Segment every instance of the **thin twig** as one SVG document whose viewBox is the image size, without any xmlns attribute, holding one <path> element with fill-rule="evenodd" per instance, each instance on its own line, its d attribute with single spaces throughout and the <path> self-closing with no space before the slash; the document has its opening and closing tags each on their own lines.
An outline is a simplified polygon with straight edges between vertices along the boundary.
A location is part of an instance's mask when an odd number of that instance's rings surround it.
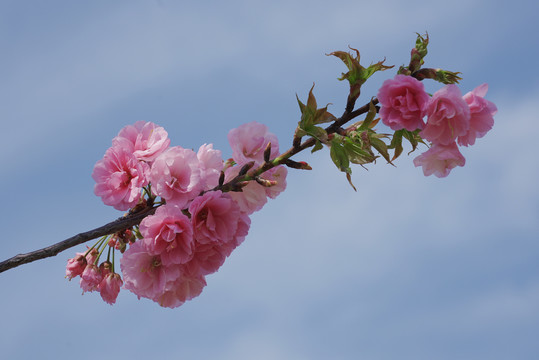
<svg viewBox="0 0 539 360">
<path fill-rule="evenodd" d="M 65 250 L 93 239 L 97 238 L 130 228 L 140 223 L 145 217 L 154 213 L 157 207 L 148 207 L 135 213 L 129 214 L 107 224 L 92 230 L 78 234 L 65 240 L 39 250 L 33 251 L 29 253 L 17 255 L 0 263 L 0 273 L 15 267 L 38 260 L 54 256 Z"/>
</svg>

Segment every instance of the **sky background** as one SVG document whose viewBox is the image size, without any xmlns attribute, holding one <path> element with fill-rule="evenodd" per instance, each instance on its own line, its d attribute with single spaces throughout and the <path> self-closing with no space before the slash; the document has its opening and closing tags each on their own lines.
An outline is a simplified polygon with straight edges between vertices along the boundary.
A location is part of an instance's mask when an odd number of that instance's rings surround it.
<svg viewBox="0 0 539 360">
<path fill-rule="evenodd" d="M 330 161 L 328 150 L 294 157 L 311 163 L 313 172 L 289 171 L 287 190 L 252 217 L 251 233 L 217 273 L 207 277 L 208 284 L 201 296 L 172 311 L 122 290 L 114 307 L 104 303 L 96 292 L 82 295 L 77 281 L 64 280 L 66 261 L 84 246 L 0 274 L 0 354 L 7 359 L 63 358 L 92 359 L 101 356 L 112 359 L 324 359 L 407 360 L 537 359 L 539 348 L 539 165 L 537 159 L 537 105 L 539 97 L 537 1 L 415 1 L 205 1 L 0 1 L 0 114 L 4 155 L 0 157 L 2 199 L 0 260 L 52 244 L 122 216 L 93 194 L 92 170 L 122 126 L 141 120 L 156 122 L 167 130 L 174 145 L 197 149 L 202 143 L 213 143 L 227 159 L 231 154 L 226 135 L 229 130 L 251 120 L 266 124 L 279 138 L 282 150 L 288 149 L 300 114 L 295 96 L 305 100 L 312 83 L 319 104 L 331 103 L 330 111 L 341 115 L 349 86 L 335 79 L 346 69 L 340 60 L 324 54 L 352 46 L 360 50 L 364 66 L 385 58 L 387 64 L 406 65 L 417 33 L 429 32 L 431 43 L 425 66 L 462 72 L 461 92 L 465 93 L 486 81 L 490 87 L 487 97 L 499 108 L 492 131 L 463 152 L 467 163 L 444 179 L 426 177 L 411 163 L 415 154 L 398 158 L 396 169 L 380 161 L 366 171 L 357 166 L 352 170 L 356 193 Z M 364 86 L 358 105 L 366 103 L 395 71 L 376 73 Z M 430 82 L 427 87 L 432 92 L 441 86 Z"/>
</svg>

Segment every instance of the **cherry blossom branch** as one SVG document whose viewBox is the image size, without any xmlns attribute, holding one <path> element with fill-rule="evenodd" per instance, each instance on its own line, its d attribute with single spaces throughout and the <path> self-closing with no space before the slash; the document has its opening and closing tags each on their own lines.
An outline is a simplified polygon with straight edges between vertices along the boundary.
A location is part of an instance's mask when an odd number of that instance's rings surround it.
<svg viewBox="0 0 539 360">
<path fill-rule="evenodd" d="M 264 155 L 264 162 L 254 169 L 254 161 L 244 164 L 238 175 L 224 183 L 225 173 L 221 173 L 218 185 L 209 191 L 240 191 L 251 180 L 269 188 L 277 182 L 265 179 L 260 176 L 267 171 L 282 165 L 298 169 L 310 170 L 308 163 L 292 161 L 291 157 L 306 149 L 314 146 L 313 151 L 321 149 L 322 143 L 331 147 L 332 159 L 339 170 L 344 171 L 350 184 L 355 189 L 350 179 L 351 169 L 347 166 L 350 161 L 361 165 L 374 162 L 377 157 L 372 152 L 371 145 L 390 163 L 402 152 L 402 137 L 408 138 L 414 149 L 421 140 L 415 133 L 403 130 L 396 131 L 390 145 L 383 143 L 379 138 L 391 138 L 388 134 L 377 134 L 368 127 L 369 123 L 375 125 L 374 117 L 378 110 L 378 99 L 374 98 L 368 103 L 354 111 L 355 104 L 360 94 L 361 85 L 375 72 L 386 70 L 394 67 L 383 65 L 383 60 L 364 69 L 359 63 L 359 52 L 354 48 L 356 55 L 339 51 L 328 54 L 340 58 L 350 70 L 338 80 L 348 80 L 351 85 L 344 113 L 338 119 L 327 111 L 327 107 L 318 108 L 311 88 L 306 106 L 298 100 L 302 114 L 301 120 L 294 135 L 292 148 L 270 160 L 271 142 L 267 145 Z M 112 234 L 129 229 L 138 224 L 147 216 L 154 214 L 159 205 L 155 206 L 151 191 L 147 190 L 148 202 L 141 202 L 126 215 L 112 222 L 92 230 L 74 236 L 48 247 L 25 254 L 19 254 L 0 263 L 0 272 L 31 262 L 56 255 L 65 250 L 93 239 Z M 408 75 L 418 80 L 431 79 L 447 84 L 459 83 L 459 73 L 439 69 L 421 68 L 428 43 L 428 34 L 425 38 L 418 34 L 416 46 L 412 51 L 410 65 L 399 69 L 398 74 Z M 364 138 L 352 143 L 352 150 L 346 150 L 340 140 L 357 130 L 358 124 L 362 124 L 360 129 Z M 368 112 L 366 119 L 345 129 L 342 126 L 359 116 Z M 390 159 L 387 149 L 394 149 L 396 154 Z M 323 123 L 332 123 L 324 129 L 315 125 Z M 308 138 L 302 142 L 303 136 Z"/>
<path fill-rule="evenodd" d="M 24 254 L 19 254 L 0 263 L 0 273 L 24 264 L 50 257 L 55 256 L 61 252 L 86 242 L 100 237 L 131 228 L 141 222 L 145 217 L 153 214 L 157 207 L 149 206 L 137 212 L 128 214 L 116 220 L 97 228 L 73 236 L 65 240 L 41 249 Z M 277 166 L 284 164 L 286 165 L 290 158 L 300 152 L 315 145 L 316 139 L 311 137 L 298 146 L 294 146 L 274 159 L 266 162 L 252 172 L 238 176 L 228 182 L 217 187 L 213 190 L 229 191 L 237 187 L 240 183 L 253 180 L 265 172 Z M 335 133 L 343 125 L 360 115 L 366 113 L 369 109 L 369 103 L 351 112 L 347 111 L 338 119 L 325 129 L 328 134 Z M 377 104 L 378 100 L 374 99 L 372 104 Z"/>
<path fill-rule="evenodd" d="M 54 256 L 63 251 L 91 240 L 120 231 L 127 229 L 139 224 L 145 217 L 153 214 L 158 206 L 149 206 L 137 212 L 128 214 L 116 220 L 97 228 L 90 230 L 86 232 L 80 233 L 65 240 L 44 248 L 24 254 L 19 254 L 7 260 L 0 262 L 0 273 L 15 267 L 38 260 Z"/>
</svg>

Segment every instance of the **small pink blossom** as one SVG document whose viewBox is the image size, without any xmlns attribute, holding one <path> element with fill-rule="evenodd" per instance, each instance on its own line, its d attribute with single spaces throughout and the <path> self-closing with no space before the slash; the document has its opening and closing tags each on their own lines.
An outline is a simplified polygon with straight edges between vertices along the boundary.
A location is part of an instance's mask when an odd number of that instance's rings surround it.
<svg viewBox="0 0 539 360">
<path fill-rule="evenodd" d="M 111 147 L 106 152 L 103 159 L 99 160 L 94 167 L 92 177 L 96 182 L 94 189 L 94 193 L 102 198 L 103 202 L 107 205 L 113 206 L 115 209 L 125 211 L 136 205 L 141 196 L 141 191 L 143 186 L 147 185 L 147 175 L 149 168 L 147 164 L 140 162 L 129 152 L 121 148 L 115 147 Z"/>
<path fill-rule="evenodd" d="M 159 255 L 152 255 L 145 247 L 142 241 L 137 241 L 126 250 L 120 262 L 122 272 L 124 280 L 124 287 L 138 296 L 153 299 L 159 296 L 164 292 L 167 282 L 174 281 L 181 275 L 181 269 L 179 265 L 164 266 Z"/>
<path fill-rule="evenodd" d="M 465 159 L 459 151 L 456 143 L 454 142 L 448 145 L 435 144 L 428 150 L 417 157 L 413 160 L 415 167 L 422 166 L 425 177 L 433 174 L 439 178 L 447 176 L 454 167 L 459 166 L 465 166 Z"/>
<path fill-rule="evenodd" d="M 85 255 L 84 257 L 84 253 L 77 253 L 75 257 L 68 260 L 66 268 L 66 277 L 70 280 L 74 277 L 81 275 L 87 265 L 87 261 Z"/>
<path fill-rule="evenodd" d="M 112 264 L 108 261 L 105 261 L 101 263 L 98 268 L 99 268 L 99 272 L 100 272 L 102 277 L 104 278 L 106 276 L 111 273 L 112 268 Z"/>
<path fill-rule="evenodd" d="M 155 159 L 152 165 L 149 177 L 154 194 L 163 198 L 169 203 L 174 204 L 180 207 L 185 207 L 191 200 L 195 198 L 202 189 L 200 164 L 196 154 L 191 150 L 176 146 L 168 149 Z"/>
<path fill-rule="evenodd" d="M 92 248 L 91 250 L 87 250 L 86 259 L 88 264 L 93 263 L 95 263 L 99 255 L 99 253 L 96 248 Z M 87 248 L 89 248 L 88 245 Z"/>
<path fill-rule="evenodd" d="M 97 288 L 98 289 L 103 300 L 107 303 L 111 305 L 115 303 L 121 287 L 123 283 L 119 274 L 110 272 L 112 273 L 107 274 L 99 284 Z"/>
<path fill-rule="evenodd" d="M 194 249 L 193 230 L 190 219 L 182 213 L 181 208 L 168 204 L 158 208 L 154 214 L 143 219 L 140 225 L 140 231 L 143 237 L 142 241 L 145 243 L 146 247 L 153 255 L 160 255 L 163 265 L 182 264 L 188 261 L 193 257 Z"/>
<path fill-rule="evenodd" d="M 427 105 L 430 99 L 429 95 L 425 92 L 423 83 L 411 76 L 397 75 L 392 79 L 386 80 L 378 92 L 378 99 L 381 105 L 380 112 L 380 116 L 384 124 L 394 130 L 398 130 L 405 129 L 411 131 L 418 129 L 423 129 L 425 125 L 423 121 Z"/>
<path fill-rule="evenodd" d="M 493 127 L 494 121 L 493 116 L 498 112 L 495 104 L 485 99 L 484 98 L 488 90 L 488 84 L 482 84 L 463 96 L 464 101 L 468 104 L 471 113 L 470 122 L 470 128 L 466 134 L 458 137 L 458 141 L 459 145 L 466 146 L 473 145 L 476 139 L 482 137 Z"/>
<path fill-rule="evenodd" d="M 132 154 L 139 160 L 148 162 L 152 161 L 168 147 L 170 143 L 170 139 L 168 139 L 168 134 L 163 127 L 158 126 L 151 122 L 138 121 L 133 125 L 125 126 L 112 141 L 113 147 L 120 147 Z"/>
<path fill-rule="evenodd" d="M 201 172 L 201 181 L 203 190 L 209 190 L 213 188 L 218 185 L 220 174 L 223 169 L 224 165 L 221 154 L 221 150 L 214 150 L 212 144 L 203 144 L 199 149 L 197 153 L 197 157 L 199 161 Z"/>
<path fill-rule="evenodd" d="M 467 133 L 470 126 L 470 111 L 467 103 L 462 98 L 459 88 L 454 84 L 449 84 L 437 91 L 432 97 L 427 108 L 427 122 L 425 127 L 420 134 L 424 139 L 436 144 L 448 145 L 455 141 L 457 137 Z"/>
<path fill-rule="evenodd" d="M 89 263 L 85 268 L 81 275 L 80 286 L 83 290 L 83 292 L 89 292 L 97 290 L 97 287 L 102 280 L 103 276 L 99 270 L 99 268 L 93 263 Z"/>
<path fill-rule="evenodd" d="M 271 142 L 271 151 L 270 156 L 273 158 L 279 155 L 279 146 L 277 137 L 273 134 L 269 132 L 267 126 L 256 122 L 251 122 L 246 124 L 241 125 L 237 128 L 230 130 L 228 134 L 229 143 L 233 151 L 232 157 L 240 166 L 253 160 L 259 164 L 264 162 L 264 151 L 268 143 Z"/>
</svg>

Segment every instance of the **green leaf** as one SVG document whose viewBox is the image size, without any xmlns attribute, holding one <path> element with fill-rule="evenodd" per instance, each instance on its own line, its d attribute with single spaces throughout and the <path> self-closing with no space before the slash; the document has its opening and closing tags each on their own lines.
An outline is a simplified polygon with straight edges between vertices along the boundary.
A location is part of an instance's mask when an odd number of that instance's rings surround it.
<svg viewBox="0 0 539 360">
<path fill-rule="evenodd" d="M 335 56 L 342 60 L 348 69 L 348 72 L 342 74 L 338 79 L 341 80 L 349 80 L 350 89 L 349 100 L 355 101 L 359 96 L 361 87 L 371 75 L 378 71 L 386 70 L 394 66 L 389 66 L 383 65 L 384 60 L 375 64 L 371 64 L 368 68 L 364 68 L 360 63 L 360 54 L 358 50 L 350 47 L 355 53 L 355 57 L 350 53 L 342 51 L 336 51 L 327 55 L 331 56 Z"/>
<path fill-rule="evenodd" d="M 313 153 L 322 149 L 323 147 L 322 143 L 320 141 L 316 140 L 315 144 L 311 151 L 311 153 Z"/>
<path fill-rule="evenodd" d="M 351 171 L 350 173 L 346 173 L 346 177 L 349 183 L 354 190 L 355 191 L 357 192 L 357 190 L 353 183 L 352 184 L 351 175 Z"/>
<path fill-rule="evenodd" d="M 331 142 L 330 152 L 330 156 L 332 160 L 339 170 L 343 172 L 351 172 L 349 165 L 349 161 L 348 156 L 344 147 L 342 143 L 335 137 Z"/>
<path fill-rule="evenodd" d="M 373 147 L 382 155 L 387 162 L 393 165 L 388 152 L 388 148 L 385 142 L 374 136 L 370 136 L 370 142 L 372 146 Z"/>
<path fill-rule="evenodd" d="M 328 112 L 327 108 L 329 104 L 322 108 L 318 109 L 316 100 L 313 92 L 314 84 L 310 91 L 308 96 L 307 105 L 303 104 L 296 95 L 297 99 L 300 109 L 302 115 L 298 127 L 304 130 L 308 133 L 307 129 L 313 125 L 330 122 L 336 120 L 335 116 Z M 306 134 L 299 134 L 299 136 L 303 136 Z"/>
<path fill-rule="evenodd" d="M 324 143 L 327 142 L 327 134 L 326 130 L 318 126 L 312 125 L 308 125 L 303 129 L 307 135 L 311 136 L 317 140 Z"/>
<path fill-rule="evenodd" d="M 365 144 L 358 143 L 353 141 L 352 139 L 347 137 L 343 142 L 343 146 L 350 162 L 361 165 L 374 162 L 377 157 L 370 151 L 370 147 L 367 143 L 365 148 Z"/>
<path fill-rule="evenodd" d="M 362 131 L 367 130 L 373 127 L 371 125 L 374 120 L 377 113 L 376 108 L 373 103 L 371 98 L 371 102 L 369 104 L 369 110 L 367 114 L 365 119 L 357 129 L 357 131 Z"/>
<path fill-rule="evenodd" d="M 391 160 L 392 161 L 393 161 L 400 156 L 403 150 L 402 142 L 403 132 L 403 131 L 407 131 L 403 129 L 394 132 L 392 140 L 388 148 L 390 149 L 394 149 L 394 155 Z"/>
<path fill-rule="evenodd" d="M 296 93 L 296 97 L 300 108 L 301 113 L 303 114 L 305 107 L 305 106 L 300 100 L 297 94 Z"/>
<path fill-rule="evenodd" d="M 339 170 L 346 173 L 346 177 L 349 183 L 355 191 L 357 191 L 351 180 L 351 175 L 352 171 L 349 165 L 349 160 L 347 152 L 342 142 L 342 137 L 336 137 L 331 140 L 330 155 L 332 160 Z"/>
<path fill-rule="evenodd" d="M 404 130 L 403 135 L 410 143 L 412 147 L 412 150 L 407 154 L 409 154 L 416 150 L 417 147 L 419 143 L 421 143 L 425 144 L 425 143 L 419 134 L 420 130 L 416 130 L 412 132 L 410 131 Z"/>
<path fill-rule="evenodd" d="M 378 71 L 382 71 L 393 68 L 395 66 L 389 66 L 383 65 L 383 62 L 385 61 L 385 57 L 384 60 L 383 60 L 377 63 L 373 64 L 372 64 L 364 71 L 362 75 L 365 81 L 376 72 Z"/>
</svg>

